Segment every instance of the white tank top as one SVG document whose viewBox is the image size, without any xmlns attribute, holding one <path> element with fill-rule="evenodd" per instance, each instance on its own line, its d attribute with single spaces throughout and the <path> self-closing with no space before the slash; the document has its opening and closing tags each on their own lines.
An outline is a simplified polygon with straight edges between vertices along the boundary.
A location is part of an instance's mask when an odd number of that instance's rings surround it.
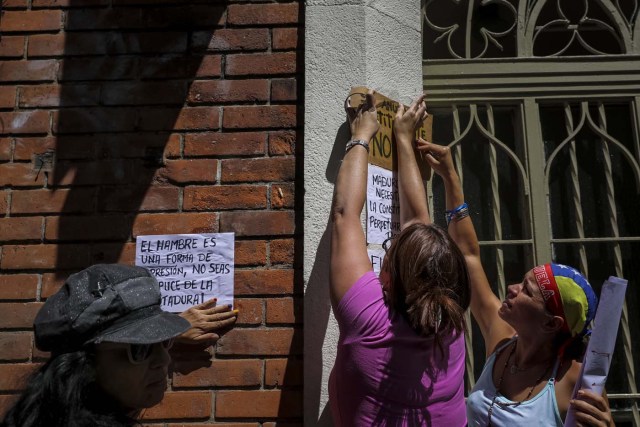
<svg viewBox="0 0 640 427">
<path fill-rule="evenodd" d="M 559 364 L 559 359 L 554 365 L 552 376 L 542 390 L 532 398 L 519 404 L 508 399 L 500 394 L 496 398 L 491 417 L 491 424 L 496 427 L 507 426 L 563 426 L 563 422 L 560 416 L 555 395 L 555 378 Z M 515 337 L 499 348 L 488 358 L 478 381 L 467 399 L 466 407 L 469 426 L 485 427 L 488 425 L 489 409 L 496 392 L 492 374 L 496 358 L 496 354 L 513 342 L 517 338 Z"/>
</svg>

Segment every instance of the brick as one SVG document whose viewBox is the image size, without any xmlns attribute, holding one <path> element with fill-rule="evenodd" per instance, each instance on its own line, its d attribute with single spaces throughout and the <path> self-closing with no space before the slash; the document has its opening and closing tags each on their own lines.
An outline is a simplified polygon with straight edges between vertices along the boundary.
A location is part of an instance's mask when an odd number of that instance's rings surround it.
<svg viewBox="0 0 640 427">
<path fill-rule="evenodd" d="M 267 101 L 269 98 L 269 84 L 268 80 L 252 79 L 254 80 L 226 80 L 204 81 L 195 81 L 191 86 L 188 99 L 188 102 L 192 104 L 256 101 Z"/>
<path fill-rule="evenodd" d="M 272 240 L 270 243 L 270 260 L 272 264 L 292 264 L 294 261 L 294 256 L 295 244 L 293 239 L 280 239 L 276 240 Z"/>
<path fill-rule="evenodd" d="M 2 77 L 3 82 L 28 81 L 52 81 L 55 79 L 57 70 L 57 64 L 55 60 L 31 60 L 27 61 L 24 60 L 20 61 L 4 61 L 0 63 L 0 74 Z"/>
<path fill-rule="evenodd" d="M 26 9 L 28 6 L 27 0 L 6 0 L 4 1 L 3 1 L 2 5 L 4 9 Z"/>
<path fill-rule="evenodd" d="M 72 8 L 104 6 L 110 4 L 109 0 L 43 0 L 32 0 L 32 8 Z"/>
<path fill-rule="evenodd" d="M 62 12 L 54 10 L 38 11 L 22 10 L 24 11 L 3 11 L 2 21 L 0 23 L 0 31 L 4 34 L 14 32 L 39 32 L 59 30 L 62 26 Z"/>
<path fill-rule="evenodd" d="M 0 86 L 0 108 L 5 109 L 11 109 L 15 107 L 16 101 L 16 87 L 12 86 Z"/>
<path fill-rule="evenodd" d="M 105 212 L 120 211 L 128 212 L 133 211 L 177 211 L 179 204 L 179 188 L 170 186 L 149 186 L 130 187 L 125 187 L 105 188 L 100 190 L 98 201 L 98 209 Z"/>
<path fill-rule="evenodd" d="M 268 50 L 270 43 L 270 36 L 268 28 L 256 28 L 254 29 L 218 29 L 213 32 L 194 32 L 192 40 L 192 47 L 196 50 L 223 51 L 247 51 Z"/>
<path fill-rule="evenodd" d="M 242 106 L 224 107 L 223 127 L 235 129 L 240 128 L 284 128 L 296 126 L 296 106 L 291 106 L 278 105 L 274 106 Z"/>
<path fill-rule="evenodd" d="M 275 184 L 275 182 L 272 186 L 270 194 L 271 194 L 270 207 L 273 209 L 293 209 L 295 206 L 295 187 L 293 183 L 281 183 Z"/>
<path fill-rule="evenodd" d="M 220 56 L 214 56 L 162 55 L 161 57 L 153 58 L 138 58 L 138 74 L 140 78 L 151 79 L 186 79 L 191 80 L 196 76 L 199 71 L 200 67 L 210 67 L 210 70 L 201 70 L 208 77 L 216 77 L 220 76 L 221 70 L 221 61 Z M 217 72 L 215 69 L 215 63 L 217 60 Z"/>
<path fill-rule="evenodd" d="M 60 241 L 71 240 L 75 241 L 118 240 L 124 240 L 128 239 L 130 232 L 130 222 L 129 218 L 118 215 L 111 215 L 107 216 L 81 216 L 47 217 L 45 221 L 45 239 L 52 241 Z"/>
<path fill-rule="evenodd" d="M 227 387 L 250 386 L 260 386 L 262 383 L 262 361 L 253 359 L 248 359 L 244 360 L 213 360 L 210 367 L 196 370 L 186 375 L 175 372 L 173 379 L 173 386 L 179 388 L 202 387 Z M 179 372 L 181 363 L 177 362 L 176 370 Z M 186 361 L 181 364 L 190 364 L 190 362 Z"/>
<path fill-rule="evenodd" d="M 53 130 L 55 134 L 70 133 L 92 133 L 115 132 L 130 132 L 136 130 L 137 118 L 139 110 L 134 108 L 119 108 L 115 109 L 111 108 L 91 107 L 93 108 L 69 108 L 54 112 L 53 119 Z"/>
<path fill-rule="evenodd" d="M 0 364 L 0 391 L 5 392 L 12 392 L 19 391 L 25 388 L 27 382 L 32 373 L 33 373 L 41 366 L 37 364 L 17 364 Z"/>
<path fill-rule="evenodd" d="M 207 129 L 219 129 L 219 123 L 220 111 L 219 107 L 187 107 L 180 110 L 176 109 L 146 109 L 141 112 L 139 129 L 144 130 L 151 131 L 164 130 L 184 130 Z"/>
<path fill-rule="evenodd" d="M 283 52 L 281 53 L 268 53 L 240 54 L 228 55 L 226 62 L 226 76 L 232 76 L 255 75 L 272 75 L 293 74 L 297 72 L 296 52 Z"/>
<path fill-rule="evenodd" d="M 156 83 L 138 82 L 114 83 L 104 84 L 102 92 L 102 103 L 105 105 L 174 105 L 179 106 L 183 105 L 187 94 L 186 84 L 182 82 L 163 81 Z"/>
<path fill-rule="evenodd" d="M 0 127 L 0 134 L 6 134 L 47 133 L 49 129 L 49 113 L 46 111 L 31 111 L 27 112 L 0 112 L 0 123 L 5 124 Z"/>
<path fill-rule="evenodd" d="M 265 385 L 270 386 L 299 386 L 303 384 L 303 365 L 302 361 L 294 359 L 271 359 L 266 361 L 265 372 Z"/>
<path fill-rule="evenodd" d="M 187 187 L 184 193 L 184 209 L 188 211 L 196 210 L 201 211 L 236 209 L 253 209 L 266 208 L 267 204 L 267 186 L 231 185 L 225 186 Z"/>
<path fill-rule="evenodd" d="M 216 395 L 216 419 L 221 418 L 287 418 L 298 417 L 302 415 L 302 407 L 303 403 L 301 391 L 260 390 L 250 391 L 219 391 Z"/>
<path fill-rule="evenodd" d="M 99 160 L 79 163 L 60 161 L 56 162 L 53 179 L 49 183 L 54 186 L 69 185 L 76 186 L 122 184 L 134 182 L 136 177 L 142 179 L 143 174 L 140 174 L 133 161 L 122 160 Z"/>
<path fill-rule="evenodd" d="M 30 333 L 0 333 L 0 360 L 5 361 L 24 361 L 29 359 L 31 355 L 31 347 L 32 337 Z"/>
<path fill-rule="evenodd" d="M 0 241 L 6 242 L 10 241 L 31 240 L 40 240 L 42 237 L 42 217 L 6 217 L 4 218 L 0 218 Z M 0 167 L 0 177 L 4 173 Z"/>
<path fill-rule="evenodd" d="M 60 189 L 53 191 L 49 189 L 36 190 L 13 192 L 11 203 L 11 211 L 13 214 L 24 213 L 56 213 L 63 212 L 67 213 L 80 212 L 88 212 L 93 211 L 95 191 L 94 189 Z"/>
<path fill-rule="evenodd" d="M 69 57 L 64 59 L 64 66 L 60 68 L 58 75 L 58 79 L 64 82 L 82 80 L 109 80 L 132 79 L 140 77 L 138 70 L 139 58 L 131 57 L 118 57 L 116 58 L 105 56 L 94 58 L 79 58 Z M 46 55 L 46 48 L 43 49 Z M 148 60 L 152 63 L 152 58 Z"/>
<path fill-rule="evenodd" d="M 221 76 L 222 72 L 222 57 L 219 55 L 208 55 L 203 57 L 196 73 L 196 77 L 217 77 Z"/>
<path fill-rule="evenodd" d="M 5 163 L 0 165 L 0 186 L 25 187 L 43 186 L 45 182 L 45 174 L 37 172 L 30 163 Z"/>
<path fill-rule="evenodd" d="M 292 298 L 271 298 L 266 300 L 266 320 L 267 324 L 287 324 L 302 323 L 302 311 L 303 303 L 300 298 Z"/>
<path fill-rule="evenodd" d="M 298 31 L 301 31 L 297 28 L 274 28 L 272 31 L 272 50 L 293 50 L 298 48 Z"/>
<path fill-rule="evenodd" d="M 142 420 L 178 419 L 184 418 L 193 419 L 209 419 L 212 413 L 210 392 L 171 392 L 165 393 L 164 398 L 160 404 L 143 412 Z"/>
<path fill-rule="evenodd" d="M 38 281 L 38 276 L 30 274 L 7 274 L 3 275 L 0 275 L 0 300 L 35 300 L 37 295 Z"/>
<path fill-rule="evenodd" d="M 278 131 L 274 132 L 270 132 L 269 137 L 269 155 L 274 156 L 287 155 L 291 155 L 295 153 L 296 134 L 295 131 Z"/>
<path fill-rule="evenodd" d="M 293 234 L 295 230 L 294 213 L 281 211 L 273 212 L 264 211 L 260 212 L 221 212 L 220 227 L 220 232 L 235 232 L 238 236 L 257 236 L 280 235 L 289 235 Z"/>
<path fill-rule="evenodd" d="M 99 243 L 91 246 L 91 264 L 102 263 L 118 263 L 131 265 L 135 264 L 135 259 L 136 243 Z"/>
<path fill-rule="evenodd" d="M 221 182 L 257 182 L 280 181 L 292 181 L 295 177 L 295 158 L 286 158 L 278 157 L 276 158 L 244 159 L 230 159 L 222 161 L 222 169 Z"/>
<path fill-rule="evenodd" d="M 27 54 L 28 58 L 81 55 L 105 55 L 111 42 L 111 35 L 107 33 L 59 33 L 57 34 L 44 34 L 30 35 L 28 43 Z M 73 62 L 69 63 L 65 61 L 62 68 L 67 72 L 72 66 Z"/>
<path fill-rule="evenodd" d="M 217 179 L 217 174 L 218 164 L 216 160 L 208 159 L 190 159 L 186 160 L 182 159 L 180 160 L 169 160 L 165 162 L 165 167 L 158 170 L 156 174 L 156 180 L 160 182 L 167 182 L 180 184 L 193 183 L 215 183 Z"/>
<path fill-rule="evenodd" d="M 28 163 L 5 163 L 0 165 L 0 186 L 10 186 L 15 188 L 20 187 L 32 187 L 36 186 L 41 187 L 45 184 L 45 174 L 41 173 L 34 169 L 32 164 Z"/>
<path fill-rule="evenodd" d="M 296 79 L 273 79 L 271 82 L 271 101 L 297 101 L 297 84 Z"/>
<path fill-rule="evenodd" d="M 137 215 L 134 221 L 132 231 L 133 237 L 144 235 L 175 234 L 214 233 L 218 231 L 218 213 L 180 213 L 178 214 L 143 214 Z"/>
<path fill-rule="evenodd" d="M 39 85 L 37 86 L 26 86 L 20 88 L 19 102 L 19 106 L 23 108 L 42 107 L 75 106 L 94 106 L 98 104 L 100 93 L 100 86 L 96 85 Z"/>
<path fill-rule="evenodd" d="M 23 36 L 9 36 L 3 35 L 0 39 L 0 58 L 18 58 L 22 57 L 24 53 L 24 49 L 25 39 Z"/>
<path fill-rule="evenodd" d="M 76 137 L 72 136 L 66 136 L 60 139 L 53 137 L 20 137 L 15 139 L 14 160 L 31 160 L 34 154 L 40 154 L 49 151 L 55 151 L 56 160 L 81 159 L 95 157 L 95 144 L 100 141 L 100 137 L 93 135 L 89 137 L 85 136 Z"/>
<path fill-rule="evenodd" d="M 238 325 L 259 325 L 263 323 L 263 300 L 254 298 L 236 298 L 234 301 L 234 308 L 239 310 L 237 322 Z"/>
<path fill-rule="evenodd" d="M 0 418 L 4 418 L 4 417 L 9 410 L 17 401 L 20 396 L 21 395 L 15 394 L 11 394 L 13 395 L 0 395 Z"/>
<path fill-rule="evenodd" d="M 62 274 L 62 272 L 58 272 L 56 273 L 47 273 L 43 274 L 42 279 L 41 298 L 45 299 L 49 297 L 58 291 L 63 285 L 66 279 L 70 274 Z"/>
<path fill-rule="evenodd" d="M 0 319 L 0 328 L 6 329 L 13 328 L 22 328 L 20 329 L 32 328 L 36 314 L 43 304 L 41 303 L 32 302 L 30 303 L 0 303 L 0 312 L 4 313 Z M 0 374 L 0 378 L 4 377 Z"/>
<path fill-rule="evenodd" d="M 225 21 L 224 8 L 213 5 L 186 5 L 179 7 L 129 8 L 95 9 L 86 9 L 75 12 L 73 18 L 67 22 L 67 29 L 79 30 L 96 29 L 136 29 L 187 28 L 201 26 L 211 26 L 224 25 Z"/>
<path fill-rule="evenodd" d="M 146 157 L 150 151 L 154 151 L 158 150 L 162 153 L 163 157 L 175 157 L 180 156 L 181 137 L 177 134 L 162 133 L 152 134 L 133 133 L 129 134 L 105 135 L 103 139 L 98 140 L 96 157 L 109 158 L 134 158 L 138 159 Z M 65 139 L 65 143 L 69 140 L 68 135 Z"/>
<path fill-rule="evenodd" d="M 236 25 L 248 25 L 252 26 L 259 25 L 285 24 L 298 23 L 299 17 L 299 6 L 296 1 L 295 3 L 279 4 L 268 4 L 258 5 L 254 4 L 248 5 L 230 5 L 228 8 L 228 23 Z"/>
<path fill-rule="evenodd" d="M 184 152 L 185 156 L 251 156 L 264 154 L 266 139 L 266 134 L 261 132 L 215 133 L 211 132 L 206 133 L 188 134 L 185 137 L 185 141 Z"/>
<path fill-rule="evenodd" d="M 236 295 L 276 295 L 291 294 L 295 291 L 294 282 L 294 271 L 291 269 L 251 270 L 235 270 L 235 286 L 234 290 Z"/>
<path fill-rule="evenodd" d="M 3 269 L 64 269 L 84 268 L 89 265 L 89 253 L 84 245 L 67 244 L 65 245 L 42 244 L 40 245 L 8 245 L 4 246 L 2 260 L 0 267 Z"/>
<path fill-rule="evenodd" d="M 260 240 L 239 240 L 235 242 L 235 262 L 236 266 L 247 266 L 266 265 L 266 260 L 267 246 L 266 241 Z"/>
<path fill-rule="evenodd" d="M 150 32 L 136 33 L 122 32 L 120 27 L 118 31 L 114 32 L 112 36 L 111 42 L 107 47 L 107 54 L 140 54 L 163 53 L 183 53 L 187 52 L 187 47 L 188 37 L 186 32 Z M 92 21 L 87 21 L 86 25 L 92 25 Z"/>
</svg>

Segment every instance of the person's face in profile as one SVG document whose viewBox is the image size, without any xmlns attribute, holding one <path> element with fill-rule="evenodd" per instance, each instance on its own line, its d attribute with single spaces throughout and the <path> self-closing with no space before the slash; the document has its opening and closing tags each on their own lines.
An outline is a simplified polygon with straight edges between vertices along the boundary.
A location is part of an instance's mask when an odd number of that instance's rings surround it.
<svg viewBox="0 0 640 427">
<path fill-rule="evenodd" d="M 148 345 L 134 345 L 119 343 L 101 343 L 96 346 L 96 373 L 98 385 L 124 408 L 130 410 L 138 410 L 151 407 L 157 404 L 162 400 L 167 384 L 168 367 L 171 360 L 168 351 L 171 345 L 170 340 L 165 342 Z"/>
</svg>

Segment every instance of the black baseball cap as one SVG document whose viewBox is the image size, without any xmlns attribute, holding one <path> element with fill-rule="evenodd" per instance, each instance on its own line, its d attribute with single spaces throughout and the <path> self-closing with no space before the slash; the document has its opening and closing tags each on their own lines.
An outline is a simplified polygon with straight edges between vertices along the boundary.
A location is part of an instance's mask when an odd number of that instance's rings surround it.
<svg viewBox="0 0 640 427">
<path fill-rule="evenodd" d="M 75 351 L 90 343 L 110 342 L 138 344 L 151 344 L 160 342 L 176 337 L 189 329 L 190 323 L 178 315 L 163 311 L 160 307 L 161 296 L 157 280 L 144 268 L 117 264 L 97 264 L 70 276 L 61 289 L 47 300 L 36 316 L 34 323 L 35 342 L 38 349 L 55 353 Z"/>
</svg>

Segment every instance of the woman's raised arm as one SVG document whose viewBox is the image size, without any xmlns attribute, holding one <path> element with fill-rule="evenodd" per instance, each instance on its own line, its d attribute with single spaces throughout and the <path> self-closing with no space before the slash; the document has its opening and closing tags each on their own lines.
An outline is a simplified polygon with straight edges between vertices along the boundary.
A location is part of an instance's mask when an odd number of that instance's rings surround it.
<svg viewBox="0 0 640 427">
<path fill-rule="evenodd" d="M 396 138 L 398 166 L 398 176 L 400 203 L 400 222 L 403 229 L 415 223 L 431 223 L 427 203 L 426 193 L 414 151 L 415 131 L 418 126 L 427 116 L 424 100 L 425 95 L 421 95 L 407 108 L 400 104 L 394 122 L 394 133 Z"/>
<path fill-rule="evenodd" d="M 348 109 L 352 138 L 347 145 L 346 152 L 337 177 L 331 213 L 331 229 L 332 233 L 330 267 L 330 286 L 332 303 L 336 306 L 342 297 L 349 289 L 363 274 L 372 269 L 367 251 L 365 235 L 361 224 L 360 217 L 366 198 L 366 193 L 368 162 L 368 144 L 379 128 L 374 98 L 374 92 L 370 91 L 367 95 L 364 103 L 356 109 Z"/>
<path fill-rule="evenodd" d="M 442 177 L 445 186 L 448 233 L 456 243 L 465 257 L 470 277 L 471 291 L 471 311 L 479 326 L 484 338 L 487 355 L 491 354 L 499 342 L 514 335 L 515 331 L 497 315 L 501 303 L 491 289 L 481 262 L 479 245 L 476 233 L 466 205 L 461 184 L 454 167 L 449 147 L 433 144 L 419 138 L 417 149 L 427 153 L 425 157 L 435 172 Z"/>
</svg>

